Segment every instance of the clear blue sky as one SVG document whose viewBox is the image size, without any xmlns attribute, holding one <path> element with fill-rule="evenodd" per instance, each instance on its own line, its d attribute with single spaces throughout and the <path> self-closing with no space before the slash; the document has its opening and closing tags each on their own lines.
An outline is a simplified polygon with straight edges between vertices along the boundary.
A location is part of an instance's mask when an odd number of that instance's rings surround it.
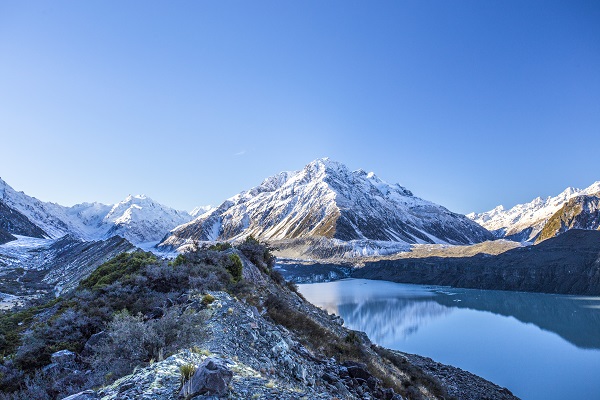
<svg viewBox="0 0 600 400">
<path fill-rule="evenodd" d="M 16 189 L 46 200 L 68 205 L 84 201 L 117 202 L 129 194 L 142 193 L 181 210 L 208 203 L 214 205 L 280 171 L 300 169 L 313 159 L 326 156 L 345 163 L 351 168 L 373 171 L 388 182 L 403 184 L 418 195 L 458 212 L 483 211 L 500 204 L 510 206 L 536 197 L 556 194 L 568 186 L 584 187 L 600 179 L 600 1 L 593 1 L 239 1 L 0 1 L 0 176 Z"/>
</svg>

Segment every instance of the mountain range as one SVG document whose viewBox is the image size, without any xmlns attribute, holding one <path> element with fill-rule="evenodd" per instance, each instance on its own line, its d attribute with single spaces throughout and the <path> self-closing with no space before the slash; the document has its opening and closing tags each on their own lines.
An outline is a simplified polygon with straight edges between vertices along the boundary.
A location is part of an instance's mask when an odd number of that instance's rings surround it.
<svg viewBox="0 0 600 400">
<path fill-rule="evenodd" d="M 442 206 L 416 196 L 408 189 L 398 184 L 389 184 L 370 172 L 349 170 L 344 164 L 325 158 L 315 160 L 298 171 L 282 172 L 266 179 L 259 185 L 229 198 L 217 207 L 198 207 L 190 212 L 180 211 L 158 203 L 143 195 L 129 196 L 117 204 L 83 203 L 69 207 L 42 201 L 15 190 L 0 178 L 0 244 L 21 236 L 55 239 L 68 235 L 77 240 L 97 241 L 120 235 L 133 244 L 147 248 L 159 242 L 155 251 L 184 251 L 190 246 L 206 241 L 240 240 L 250 235 L 279 245 L 286 253 L 299 258 L 323 258 L 389 254 L 409 250 L 412 244 L 466 245 L 500 238 L 532 242 L 555 236 L 571 228 L 596 230 L 600 226 L 599 205 L 600 181 L 584 189 L 568 188 L 556 197 L 537 198 L 530 202 L 517 205 L 507 210 L 499 206 L 487 212 L 464 216 L 450 211 Z"/>
<path fill-rule="evenodd" d="M 179 211 L 160 204 L 143 195 L 130 196 L 115 205 L 108 205 L 97 203 L 83 203 L 68 207 L 48 202 L 44 202 L 20 192 L 16 191 L 0 178 L 0 227 L 10 233 L 33 237 L 57 239 L 67 234 L 83 240 L 100 240 L 119 235 L 135 244 L 159 241 L 171 229 L 191 220 L 195 216 L 184 211 Z"/>
<path fill-rule="evenodd" d="M 530 202 L 516 205 L 510 209 L 506 209 L 501 205 L 487 212 L 467 214 L 467 217 L 489 230 L 498 238 L 505 238 L 513 240 L 534 242 L 540 234 L 554 214 L 558 212 L 573 198 L 590 196 L 594 197 L 600 193 L 600 180 L 584 189 L 569 187 L 556 196 L 544 198 L 538 197 Z M 578 225 L 573 227 L 596 230 L 600 225 L 596 224 Z M 581 218 L 588 212 L 594 212 L 590 208 L 584 209 Z M 548 227 L 545 234 L 546 238 L 550 237 L 548 230 L 552 229 Z"/>
</svg>

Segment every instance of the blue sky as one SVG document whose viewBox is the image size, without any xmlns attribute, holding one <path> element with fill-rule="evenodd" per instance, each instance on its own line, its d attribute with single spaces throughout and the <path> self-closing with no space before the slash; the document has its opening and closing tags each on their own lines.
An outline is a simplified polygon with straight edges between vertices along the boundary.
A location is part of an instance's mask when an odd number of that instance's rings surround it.
<svg viewBox="0 0 600 400">
<path fill-rule="evenodd" d="M 41 1 L 0 1 L 0 176 L 15 188 L 42 199 L 68 205 L 85 201 L 116 202 L 131 194 L 143 193 L 163 203 L 188 211 L 196 205 L 216 204 L 282 170 L 298 170 L 313 159 L 328 156 L 351 167 L 374 171 L 381 179 L 408 187 L 417 195 L 443 205 L 456 212 L 484 211 L 500 204 L 510 206 L 540 196 L 555 195 L 568 186 L 585 187 L 599 179 L 600 114 L 600 2 L 596 1 L 229 1 Z"/>
</svg>

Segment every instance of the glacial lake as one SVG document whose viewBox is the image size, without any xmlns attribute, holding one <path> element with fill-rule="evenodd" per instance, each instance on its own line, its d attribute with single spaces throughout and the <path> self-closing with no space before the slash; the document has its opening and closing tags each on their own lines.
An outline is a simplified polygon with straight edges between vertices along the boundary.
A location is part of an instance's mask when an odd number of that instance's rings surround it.
<svg viewBox="0 0 600 400">
<path fill-rule="evenodd" d="M 341 281 L 299 285 L 300 292 L 312 303 L 343 318 L 347 327 L 367 333 L 372 341 L 385 347 L 429 357 L 436 361 L 469 371 L 508 389 L 524 400 L 553 399 L 600 399 L 600 297 L 592 297 L 478 290 L 404 284 L 360 279 L 346 279 Z"/>
</svg>

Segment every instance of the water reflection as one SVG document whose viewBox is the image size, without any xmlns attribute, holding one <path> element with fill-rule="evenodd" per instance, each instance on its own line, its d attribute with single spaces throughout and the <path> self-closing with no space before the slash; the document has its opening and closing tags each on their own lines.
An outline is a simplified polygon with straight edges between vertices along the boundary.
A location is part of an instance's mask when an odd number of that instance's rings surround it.
<svg viewBox="0 0 600 400">
<path fill-rule="evenodd" d="M 531 323 L 544 330 L 555 333 L 576 346 L 581 348 L 600 349 L 600 313 L 598 309 L 600 305 L 600 297 L 579 297 L 533 293 L 456 289 L 450 291 L 438 292 L 434 299 L 437 303 L 451 307 L 462 308 L 491 312 L 498 315 L 513 317 L 524 323 Z"/>
<path fill-rule="evenodd" d="M 343 304 L 338 307 L 339 315 L 351 326 L 357 330 L 366 332 L 372 340 L 378 343 L 384 343 L 389 337 L 400 338 L 405 338 L 417 332 L 420 326 L 423 326 L 434 320 L 450 313 L 451 309 L 434 301 L 421 298 L 411 299 L 403 299 L 393 298 L 391 299 L 382 299 L 361 303 Z"/>
<path fill-rule="evenodd" d="M 513 317 L 524 323 L 531 323 L 544 330 L 555 333 L 579 348 L 600 349 L 600 297 L 582 297 L 533 293 L 444 288 L 401 284 L 379 281 L 353 280 L 354 279 L 320 284 L 300 285 L 301 292 L 312 302 L 332 313 L 338 314 L 345 320 L 347 325 L 365 332 L 377 343 L 383 343 L 391 338 L 402 339 L 416 332 L 423 326 L 438 318 L 445 317 L 455 309 L 468 309 L 489 312 L 502 316 Z"/>
</svg>

